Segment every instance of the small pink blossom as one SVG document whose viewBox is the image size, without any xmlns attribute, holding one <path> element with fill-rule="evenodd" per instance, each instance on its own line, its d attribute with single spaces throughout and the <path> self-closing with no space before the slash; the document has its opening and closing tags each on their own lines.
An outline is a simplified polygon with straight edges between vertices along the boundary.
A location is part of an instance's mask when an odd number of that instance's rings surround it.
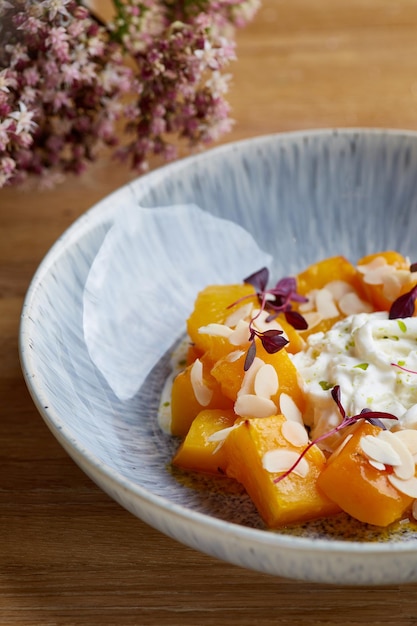
<svg viewBox="0 0 417 626">
<path fill-rule="evenodd" d="M 116 146 L 121 127 L 123 144 L 115 153 L 139 172 L 146 171 L 151 154 L 166 159 L 176 158 L 178 138 L 193 149 L 217 138 L 231 128 L 229 105 L 225 100 L 229 79 L 224 69 L 236 58 L 232 30 L 255 11 L 258 0 L 206 0 L 202 3 L 173 0 L 117 0 L 115 21 L 107 27 L 99 23 L 86 7 L 73 0 L 16 0 L 12 2 L 0 1 L 0 20 L 15 27 L 1 30 L 3 39 L 0 48 L 0 185 L 21 183 L 27 175 L 35 174 L 43 185 L 58 180 L 66 172 L 81 173 L 96 156 L 101 145 Z"/>
<path fill-rule="evenodd" d="M 18 135 L 22 133 L 30 133 L 33 127 L 36 125 L 32 118 L 33 118 L 34 113 L 28 110 L 26 105 L 21 101 L 19 103 L 19 111 L 15 111 L 8 116 L 13 119 L 16 123 L 16 127 L 15 132 Z"/>
</svg>

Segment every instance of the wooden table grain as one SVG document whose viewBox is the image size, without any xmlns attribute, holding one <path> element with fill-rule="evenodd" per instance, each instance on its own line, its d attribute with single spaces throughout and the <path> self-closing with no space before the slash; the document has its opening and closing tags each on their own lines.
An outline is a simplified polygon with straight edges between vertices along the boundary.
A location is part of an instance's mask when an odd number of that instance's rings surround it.
<svg viewBox="0 0 417 626">
<path fill-rule="evenodd" d="M 30 193 L 14 188 L 0 191 L 0 625 L 32 626 L 79 625 L 198 626 L 295 624 L 304 625 L 360 624 L 417 625 L 417 585 L 356 588 L 311 584 L 263 575 L 223 563 L 174 542 L 132 516 L 102 493 L 74 464 L 50 434 L 36 410 L 24 385 L 18 358 L 18 327 L 23 298 L 37 265 L 58 236 L 89 207 L 132 177 L 128 171 L 103 156 L 83 178 L 68 180 L 55 190 Z M 232 68 L 234 77 L 230 96 L 236 125 L 224 142 L 274 132 L 317 127 L 373 127 L 417 129 L 417 3 L 413 0 L 264 0 L 256 20 L 238 36 L 238 61 Z"/>
</svg>

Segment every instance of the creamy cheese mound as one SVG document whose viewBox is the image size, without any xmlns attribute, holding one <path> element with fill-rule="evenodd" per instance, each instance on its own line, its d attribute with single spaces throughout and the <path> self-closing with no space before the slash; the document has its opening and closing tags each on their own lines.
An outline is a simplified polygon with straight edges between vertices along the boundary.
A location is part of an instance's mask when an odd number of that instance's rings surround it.
<svg viewBox="0 0 417 626">
<path fill-rule="evenodd" d="M 397 417 L 402 425 L 409 428 L 412 422 L 417 426 L 417 372 L 417 355 L 417 317 L 389 320 L 387 312 L 354 314 L 335 324 L 331 330 L 310 335 L 303 351 L 294 355 L 293 360 L 303 381 L 307 404 L 304 420 L 311 429 L 311 437 L 316 438 L 340 424 L 341 416 L 329 390 L 334 386 L 340 385 L 341 401 L 347 415 L 352 416 L 360 413 L 363 408 L 391 413 Z M 330 437 L 322 447 L 332 450 L 337 443 L 337 438 Z M 390 420 L 384 423 L 389 428 L 398 423 Z"/>
</svg>

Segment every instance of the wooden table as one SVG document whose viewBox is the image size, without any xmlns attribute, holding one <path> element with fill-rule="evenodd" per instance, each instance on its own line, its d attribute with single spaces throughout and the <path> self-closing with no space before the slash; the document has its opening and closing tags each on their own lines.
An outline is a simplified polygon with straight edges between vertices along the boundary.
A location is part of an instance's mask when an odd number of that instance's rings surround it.
<svg viewBox="0 0 417 626">
<path fill-rule="evenodd" d="M 91 205 L 128 180 L 132 174 L 103 157 L 81 180 L 67 181 L 56 190 L 28 194 L 18 189 L 0 190 L 0 460 L 0 625 L 160 625 L 197 626 L 295 624 L 354 624 L 415 625 L 417 621 L 417 586 L 351 589 L 278 579 L 234 567 L 193 551 L 156 532 L 118 506 L 85 477 L 51 436 L 31 401 L 22 378 L 17 351 L 18 326 L 23 297 L 37 265 L 57 237 Z M 239 34 L 238 61 L 233 67 L 234 79 L 231 96 L 237 126 L 225 141 L 290 129 L 342 126 L 369 126 L 417 129 L 417 3 L 413 0 L 265 0 L 256 20 Z"/>
</svg>

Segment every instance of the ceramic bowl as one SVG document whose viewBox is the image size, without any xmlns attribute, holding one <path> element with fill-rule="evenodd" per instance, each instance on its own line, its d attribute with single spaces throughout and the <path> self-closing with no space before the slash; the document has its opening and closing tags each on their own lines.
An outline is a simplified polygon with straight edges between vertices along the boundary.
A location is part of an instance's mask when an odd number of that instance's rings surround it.
<svg viewBox="0 0 417 626">
<path fill-rule="evenodd" d="M 244 492 L 216 480 L 194 477 L 184 480 L 171 470 L 170 460 L 178 442 L 160 428 L 158 414 L 162 388 L 170 370 L 170 352 L 185 334 L 185 318 L 197 288 L 217 279 L 228 283 L 264 257 L 270 259 L 272 276 L 289 275 L 326 256 L 342 254 L 354 262 L 364 254 L 393 248 L 415 260 L 417 227 L 417 133 L 394 131 L 363 130 L 326 130 L 273 135 L 226 145 L 157 169 L 113 193 L 84 214 L 61 237 L 43 260 L 27 293 L 21 318 L 20 347 L 23 374 L 38 410 L 58 441 L 91 479 L 126 509 L 163 533 L 202 552 L 246 568 L 295 579 L 354 585 L 417 582 L 417 536 L 410 527 L 401 524 L 384 532 L 344 520 L 306 524 L 273 532 L 265 529 Z M 227 229 L 218 228 L 227 219 Z M 153 316 L 160 307 L 164 314 Z"/>
</svg>

